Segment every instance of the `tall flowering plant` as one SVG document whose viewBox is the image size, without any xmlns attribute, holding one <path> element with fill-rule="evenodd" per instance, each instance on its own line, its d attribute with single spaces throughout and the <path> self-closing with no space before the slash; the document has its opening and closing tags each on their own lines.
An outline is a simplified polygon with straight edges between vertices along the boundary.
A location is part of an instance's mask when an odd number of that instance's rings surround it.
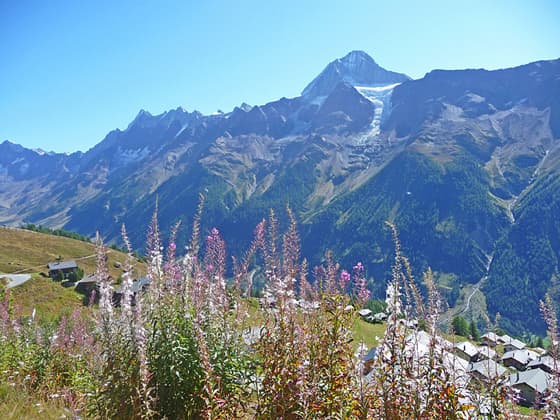
<svg viewBox="0 0 560 420">
<path fill-rule="evenodd" d="M 544 419 L 560 419 L 560 334 L 557 315 L 551 295 L 547 294 L 544 301 L 540 301 L 540 309 L 547 325 L 547 334 L 550 341 L 550 348 L 548 353 L 552 358 L 552 367 L 551 382 L 549 385 L 549 391 L 544 400 Z"/>
</svg>

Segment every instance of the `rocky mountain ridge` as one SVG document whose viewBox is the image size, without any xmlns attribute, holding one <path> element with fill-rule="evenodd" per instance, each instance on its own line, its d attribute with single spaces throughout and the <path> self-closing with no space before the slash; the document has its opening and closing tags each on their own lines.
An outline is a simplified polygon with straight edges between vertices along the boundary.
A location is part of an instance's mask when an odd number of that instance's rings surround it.
<svg viewBox="0 0 560 420">
<path fill-rule="evenodd" d="M 284 98 L 259 106 L 242 105 L 230 112 L 207 115 L 179 108 L 154 116 L 142 110 L 125 130 L 114 130 L 90 151 L 68 155 L 36 152 L 8 142 L 0 143 L 0 223 L 15 225 L 28 222 L 74 230 L 91 236 L 98 228 L 109 240 L 118 240 L 121 223 L 125 222 L 135 243 L 141 243 L 157 196 L 163 225 L 192 218 L 200 191 L 207 196 L 205 222 L 218 227 L 240 249 L 247 243 L 253 228 L 271 207 L 280 210 L 288 203 L 298 211 L 305 253 L 316 263 L 328 247 L 348 266 L 361 258 L 376 281 L 370 286 L 380 294 L 391 263 L 391 240 L 383 221 L 392 220 L 400 227 L 403 243 L 417 273 L 431 265 L 446 299 L 452 304 L 460 284 L 478 282 L 486 272 L 487 255 L 495 254 L 484 288 L 490 313 L 500 312 L 512 327 L 534 330 L 543 328 L 515 311 L 537 312 L 537 302 L 546 291 L 556 293 L 560 253 L 560 227 L 555 215 L 560 205 L 558 175 L 560 167 L 560 60 L 544 61 L 497 71 L 476 70 L 432 71 L 418 81 L 382 68 L 363 52 L 353 52 L 329 64 L 296 98 Z M 517 301 L 521 295 L 528 302 L 511 309 L 500 294 Z M 531 265 L 539 260 L 544 270 Z"/>
</svg>

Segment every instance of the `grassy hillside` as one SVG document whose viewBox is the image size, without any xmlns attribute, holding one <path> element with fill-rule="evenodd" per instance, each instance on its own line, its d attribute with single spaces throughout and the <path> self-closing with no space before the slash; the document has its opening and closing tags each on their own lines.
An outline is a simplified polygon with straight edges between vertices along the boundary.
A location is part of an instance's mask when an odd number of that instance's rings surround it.
<svg viewBox="0 0 560 420">
<path fill-rule="evenodd" d="M 74 259 L 86 275 L 94 272 L 96 264 L 94 244 L 63 237 L 45 234 L 26 230 L 0 227 L 0 273 L 34 273 L 47 272 L 47 263 L 55 260 L 59 257 L 63 260 Z M 116 280 L 123 271 L 114 266 L 115 262 L 124 262 L 125 254 L 109 248 L 109 267 L 111 274 Z M 146 274 L 145 266 L 139 263 L 135 266 L 139 274 Z"/>
<path fill-rule="evenodd" d="M 86 308 L 83 304 L 83 300 L 84 296 L 78 293 L 72 288 L 65 288 L 59 283 L 35 274 L 25 283 L 10 290 L 13 304 L 17 313 L 23 316 L 30 316 L 35 308 L 36 317 L 42 321 L 53 321 L 64 315 L 69 315 L 76 309 Z"/>
<path fill-rule="evenodd" d="M 68 238 L 25 230 L 0 227 L 0 273 L 12 274 L 17 273 L 30 273 L 32 278 L 25 283 L 11 289 L 11 295 L 13 306 L 17 313 L 24 316 L 30 316 L 34 308 L 37 318 L 43 321 L 52 321 L 57 319 L 62 315 L 70 315 L 74 309 L 83 308 L 83 295 L 79 294 L 71 287 L 65 287 L 40 273 L 47 273 L 47 263 L 55 260 L 59 257 L 63 260 L 74 259 L 85 274 L 93 274 L 96 266 L 95 249 L 94 244 Z M 115 280 L 122 274 L 122 269 L 114 266 L 116 262 L 125 262 L 126 254 L 110 249 L 108 253 L 109 261 L 109 270 Z M 137 276 L 146 273 L 144 263 L 136 263 Z"/>
</svg>

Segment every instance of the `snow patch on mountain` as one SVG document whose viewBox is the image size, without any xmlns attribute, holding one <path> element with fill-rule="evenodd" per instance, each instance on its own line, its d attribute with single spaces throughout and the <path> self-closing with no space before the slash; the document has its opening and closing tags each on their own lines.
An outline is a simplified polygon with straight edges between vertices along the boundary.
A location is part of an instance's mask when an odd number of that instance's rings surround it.
<svg viewBox="0 0 560 420">
<path fill-rule="evenodd" d="M 141 161 L 151 154 L 150 148 L 146 147 L 139 149 L 123 149 L 119 146 L 116 154 L 115 159 L 119 164 L 125 166 L 137 162 Z"/>
<path fill-rule="evenodd" d="M 183 131 L 189 127 L 189 126 L 188 122 L 186 125 L 185 123 L 177 133 L 175 136 L 175 138 L 176 138 L 183 133 Z"/>
<path fill-rule="evenodd" d="M 314 105 L 321 107 L 327 98 L 328 96 L 326 95 L 322 95 L 324 96 L 319 96 L 315 97 L 308 101 L 309 104 Z"/>
<path fill-rule="evenodd" d="M 363 144 L 373 137 L 377 137 L 380 133 L 381 129 L 381 124 L 386 120 L 390 113 L 391 109 L 391 98 L 394 88 L 401 83 L 392 83 L 394 84 L 381 85 L 359 86 L 355 86 L 356 90 L 375 105 L 374 115 L 370 127 L 369 131 L 358 140 L 358 144 Z"/>
</svg>

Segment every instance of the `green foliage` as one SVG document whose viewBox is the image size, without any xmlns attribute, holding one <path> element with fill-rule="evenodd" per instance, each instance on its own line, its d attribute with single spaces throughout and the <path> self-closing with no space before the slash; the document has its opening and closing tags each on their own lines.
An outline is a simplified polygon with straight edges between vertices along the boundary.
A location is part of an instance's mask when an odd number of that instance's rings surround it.
<svg viewBox="0 0 560 420">
<path fill-rule="evenodd" d="M 476 324 L 474 320 L 471 320 L 469 324 L 469 332 L 470 338 L 471 336 L 474 341 L 479 341 L 480 339 L 480 333 Z"/>
<path fill-rule="evenodd" d="M 80 280 L 84 277 L 84 271 L 82 268 L 78 267 L 70 272 L 67 277 L 68 281 L 72 282 L 76 282 Z"/>
<path fill-rule="evenodd" d="M 154 373 L 150 379 L 149 386 L 158 397 L 155 407 L 157 412 L 170 418 L 192 418 L 201 411 L 203 404 L 201 396 L 204 377 L 192 324 L 192 317 L 182 313 L 176 303 L 170 302 L 165 306 L 158 307 L 158 311 L 153 316 L 153 340 L 149 341 L 148 350 L 149 370 Z"/>
<path fill-rule="evenodd" d="M 46 399 L 55 400 L 60 399 L 67 409 L 77 409 L 81 404 L 81 398 L 91 390 L 91 365 L 88 365 L 88 359 L 78 356 L 87 345 L 81 332 L 84 327 L 83 320 L 75 313 L 71 318 L 65 317 L 56 325 L 44 323 L 39 328 L 35 320 L 31 320 L 13 329 L 4 324 L 0 329 L 3 335 L 0 339 L 0 386 L 10 384 L 14 389 L 19 390 L 26 394 L 33 394 Z"/>
<path fill-rule="evenodd" d="M 331 244 L 334 254 L 341 257 L 342 265 L 347 266 L 360 257 L 375 279 L 385 279 L 390 277 L 391 258 L 391 236 L 384 226 L 385 220 L 390 220 L 399 226 L 400 235 L 414 272 L 418 276 L 430 266 L 435 271 L 453 274 L 464 282 L 473 283 L 479 281 L 485 271 L 486 257 L 484 253 L 501 234 L 508 225 L 508 221 L 489 192 L 489 180 L 482 167 L 470 155 L 457 155 L 452 161 L 442 164 L 424 155 L 407 150 L 396 157 L 374 177 L 356 190 L 336 200 L 326 209 L 312 218 L 303 236 L 304 248 L 313 251 L 316 260 L 321 254 L 320 247 L 324 244 Z M 376 296 L 381 297 L 384 289 L 378 285 L 374 291 Z"/>
<path fill-rule="evenodd" d="M 90 238 L 84 235 L 74 232 L 61 229 L 52 229 L 45 227 L 41 225 L 37 225 L 31 223 L 21 226 L 22 229 L 28 230 L 36 232 L 48 234 L 56 236 L 60 236 L 82 241 L 85 242 L 91 242 Z"/>
<path fill-rule="evenodd" d="M 502 317 L 501 325 L 509 332 L 518 332 L 529 331 L 543 335 L 545 331 L 544 321 L 538 317 L 528 315 L 538 313 L 538 303 L 549 291 L 556 304 L 560 303 L 560 294 L 553 292 L 558 290 L 558 279 L 560 255 L 560 220 L 557 216 L 560 212 L 560 178 L 555 174 L 550 174 L 536 181 L 527 194 L 520 201 L 515 211 L 517 218 L 515 223 L 496 245 L 495 257 L 491 267 L 488 280 L 483 289 L 487 297 L 488 310 L 491 314 L 500 313 Z"/>
<path fill-rule="evenodd" d="M 387 307 L 387 303 L 383 300 L 375 299 L 370 299 L 365 307 L 371 310 L 373 314 L 379 313 L 383 313 L 385 312 Z"/>
<path fill-rule="evenodd" d="M 457 316 L 453 318 L 452 323 L 454 333 L 461 336 L 468 336 L 470 332 L 469 324 L 468 323 L 463 316 Z"/>
</svg>

